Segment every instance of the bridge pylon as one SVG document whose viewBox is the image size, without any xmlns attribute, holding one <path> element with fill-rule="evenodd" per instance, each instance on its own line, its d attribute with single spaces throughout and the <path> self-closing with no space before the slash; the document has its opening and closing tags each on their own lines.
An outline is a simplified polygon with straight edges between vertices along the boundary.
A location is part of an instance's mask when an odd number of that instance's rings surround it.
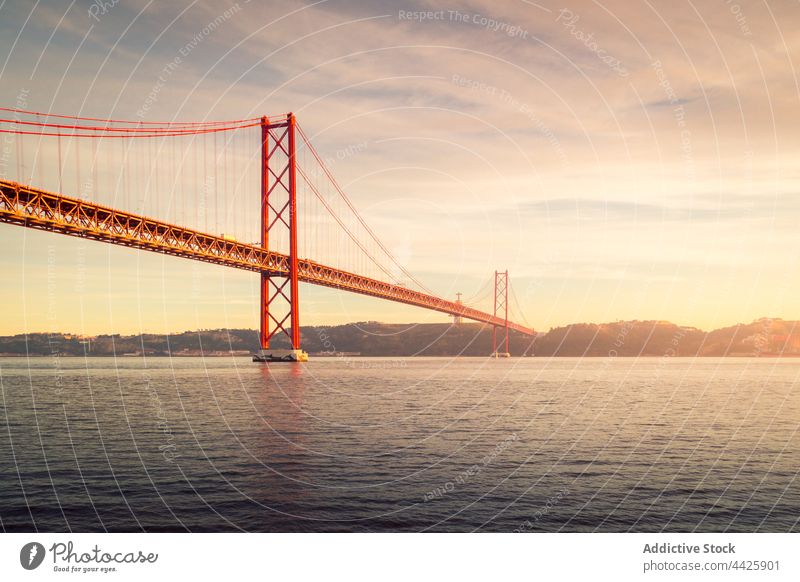
<svg viewBox="0 0 800 582">
<path fill-rule="evenodd" d="M 253 361 L 307 361 L 308 356 L 301 348 L 299 318 L 299 278 L 297 236 L 296 120 L 293 113 L 288 113 L 283 120 L 274 121 L 262 116 L 261 124 L 261 247 L 269 252 L 271 239 L 279 238 L 284 245 L 288 238 L 289 276 L 277 276 L 262 272 L 260 290 L 260 351 L 253 356 Z M 286 334 L 290 342 L 291 349 L 275 349 L 270 346 L 271 340 L 280 333 Z"/>
<path fill-rule="evenodd" d="M 504 326 L 493 325 L 493 340 L 492 357 L 498 358 L 503 357 L 510 357 L 509 342 L 508 298 L 508 270 L 503 272 L 495 271 L 494 308 L 494 314 L 495 318 L 499 317 L 504 320 Z"/>
<path fill-rule="evenodd" d="M 453 325 L 460 325 L 463 323 L 463 319 L 461 315 L 453 315 Z M 464 304 L 463 303 L 461 298 L 463 294 L 460 292 L 456 293 L 457 298 L 455 304 L 460 306 Z"/>
</svg>

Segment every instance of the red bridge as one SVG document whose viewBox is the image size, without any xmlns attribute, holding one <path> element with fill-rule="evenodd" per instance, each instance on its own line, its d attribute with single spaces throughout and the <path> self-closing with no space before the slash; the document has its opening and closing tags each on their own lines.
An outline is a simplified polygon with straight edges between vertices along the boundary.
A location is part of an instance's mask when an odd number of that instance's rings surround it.
<svg viewBox="0 0 800 582">
<path fill-rule="evenodd" d="M 413 277 L 372 231 L 340 186 L 292 114 L 221 122 L 156 122 L 126 121 L 50 115 L 16 109 L 1 109 L 0 132 L 14 137 L 17 180 L 0 179 L 0 221 L 28 227 L 258 272 L 261 280 L 261 350 L 254 359 L 271 361 L 306 359 L 301 347 L 299 282 L 310 283 L 433 310 L 494 326 L 493 355 L 508 355 L 508 329 L 533 336 L 533 329 L 508 320 L 512 297 L 507 271 L 494 274 L 494 308 L 492 313 L 435 296 Z M 271 350 L 269 341 L 279 332 L 288 335 L 292 351 Z M 161 214 L 195 224 L 181 226 L 152 216 Z M 55 184 L 56 193 L 28 184 L 49 180 Z M 151 211 L 134 213 L 114 207 L 128 203 Z M 78 196 L 64 195 L 64 182 L 73 184 Z M 210 234 L 207 230 L 223 226 L 227 234 Z M 241 236 L 260 239 L 255 243 L 239 242 Z"/>
</svg>

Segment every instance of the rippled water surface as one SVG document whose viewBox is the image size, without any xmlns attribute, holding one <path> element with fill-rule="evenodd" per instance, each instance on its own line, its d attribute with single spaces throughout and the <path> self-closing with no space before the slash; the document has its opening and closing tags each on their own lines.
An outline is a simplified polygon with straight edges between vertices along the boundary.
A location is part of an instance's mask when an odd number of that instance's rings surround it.
<svg viewBox="0 0 800 582">
<path fill-rule="evenodd" d="M 78 531 L 423 531 L 797 531 L 800 514 L 800 435 L 800 360 L 643 358 L 637 359 L 317 359 L 305 365 L 260 365 L 243 358 L 92 358 L 0 358 L 0 518 L 3 530 Z"/>
</svg>

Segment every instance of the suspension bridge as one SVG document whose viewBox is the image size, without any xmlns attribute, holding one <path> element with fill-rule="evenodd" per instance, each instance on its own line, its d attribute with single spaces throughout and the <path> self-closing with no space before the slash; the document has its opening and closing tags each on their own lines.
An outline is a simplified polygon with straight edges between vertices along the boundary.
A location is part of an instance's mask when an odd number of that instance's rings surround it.
<svg viewBox="0 0 800 582">
<path fill-rule="evenodd" d="M 260 276 L 260 348 L 253 357 L 257 361 L 306 361 L 307 355 L 301 348 L 299 283 L 318 285 L 449 314 L 457 322 L 466 319 L 493 326 L 492 356 L 509 355 L 509 329 L 533 337 L 534 329 L 511 320 L 509 310 L 519 309 L 506 271 L 494 272 L 492 310 L 484 311 L 467 301 L 439 298 L 410 273 L 363 219 L 293 114 L 223 121 L 167 122 L 116 120 L 42 113 L 15 108 L 0 108 L 0 130 L 4 141 L 0 161 L 0 222 L 257 272 Z M 292 349 L 278 350 L 270 345 L 277 334 L 285 334 Z"/>
</svg>

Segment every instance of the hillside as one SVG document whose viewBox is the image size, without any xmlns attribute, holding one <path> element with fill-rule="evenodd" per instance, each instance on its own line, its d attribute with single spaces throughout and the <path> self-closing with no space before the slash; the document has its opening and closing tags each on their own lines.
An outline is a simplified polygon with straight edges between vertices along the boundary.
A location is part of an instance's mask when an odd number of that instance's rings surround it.
<svg viewBox="0 0 800 582">
<path fill-rule="evenodd" d="M 682 327 L 665 321 L 624 321 L 602 324 L 574 324 L 553 329 L 537 338 L 535 345 L 536 356 L 729 356 L 762 357 L 782 355 L 789 356 L 800 355 L 800 322 L 763 318 L 748 324 L 740 324 L 707 332 L 691 327 Z"/>
<path fill-rule="evenodd" d="M 365 356 L 447 356 L 451 355 L 482 356 L 491 352 L 492 329 L 478 324 L 451 325 L 447 324 L 384 324 L 373 321 L 326 327 L 301 327 L 303 348 L 310 353 L 331 352 L 355 352 Z M 120 355 L 171 355 L 175 356 L 216 355 L 235 353 L 248 354 L 258 347 L 258 335 L 255 330 L 231 329 L 227 330 L 204 330 L 168 335 L 144 334 L 140 336 L 100 335 L 93 337 L 83 337 L 70 334 L 31 334 L 0 337 L 0 355 L 81 355 L 88 353 L 95 356 Z M 512 331 L 510 338 L 513 355 L 522 355 L 533 341 L 529 338 Z M 289 348 L 288 341 L 284 335 L 273 339 L 273 348 Z"/>
<path fill-rule="evenodd" d="M 532 351 L 531 339 L 514 332 L 510 333 L 511 355 L 518 356 L 533 353 L 537 356 L 736 356 L 764 357 L 775 356 L 800 356 L 800 322 L 766 318 L 708 332 L 663 321 L 624 321 L 601 324 L 580 323 L 552 329 L 537 336 Z M 485 356 L 491 352 L 492 329 L 478 324 L 387 324 L 376 322 L 361 322 L 334 326 L 306 326 L 301 329 L 303 348 L 310 353 L 352 352 L 365 356 Z M 63 333 L 51 334 L 41 333 L 0 337 L 0 355 L 91 355 L 95 356 L 128 355 L 171 355 L 175 356 L 249 354 L 257 347 L 257 331 L 248 329 L 220 329 L 178 333 L 170 335 L 148 334 L 127 336 L 105 335 L 86 337 Z M 273 341 L 274 347 L 289 347 L 284 336 Z"/>
</svg>

